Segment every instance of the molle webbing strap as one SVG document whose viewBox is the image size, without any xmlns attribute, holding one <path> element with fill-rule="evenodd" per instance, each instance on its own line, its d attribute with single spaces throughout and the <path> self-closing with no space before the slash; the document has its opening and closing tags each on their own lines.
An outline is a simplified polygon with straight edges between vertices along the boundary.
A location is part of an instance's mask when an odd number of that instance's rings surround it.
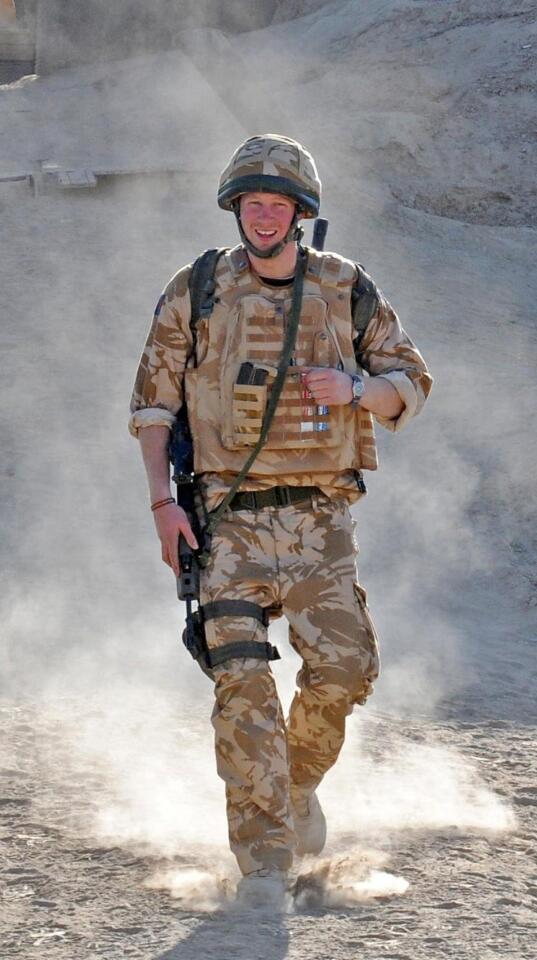
<svg viewBox="0 0 537 960">
<path fill-rule="evenodd" d="M 255 446 L 238 474 L 224 499 L 211 515 L 207 529 L 209 534 L 213 533 L 221 518 L 258 455 L 266 439 L 289 368 L 289 363 L 294 349 L 301 313 L 304 278 L 307 267 L 307 251 L 299 246 L 293 290 L 292 303 L 282 354 L 279 361 L 277 374 L 273 384 L 269 400 L 264 415 L 259 437 Z"/>
</svg>

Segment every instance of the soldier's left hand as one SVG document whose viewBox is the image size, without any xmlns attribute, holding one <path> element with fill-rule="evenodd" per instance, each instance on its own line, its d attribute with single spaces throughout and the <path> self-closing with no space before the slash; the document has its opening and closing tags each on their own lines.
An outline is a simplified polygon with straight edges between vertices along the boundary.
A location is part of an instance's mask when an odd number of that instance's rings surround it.
<svg viewBox="0 0 537 960">
<path fill-rule="evenodd" d="M 322 405 L 341 405 L 350 403 L 352 399 L 352 379 L 349 374 L 333 368 L 325 367 L 305 368 L 300 372 L 302 381 L 316 402 Z"/>
</svg>

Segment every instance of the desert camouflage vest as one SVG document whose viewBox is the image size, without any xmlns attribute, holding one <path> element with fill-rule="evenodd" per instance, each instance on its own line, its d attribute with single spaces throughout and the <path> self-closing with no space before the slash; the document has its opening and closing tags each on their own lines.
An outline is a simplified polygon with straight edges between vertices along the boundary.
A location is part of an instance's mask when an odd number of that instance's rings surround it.
<svg viewBox="0 0 537 960">
<path fill-rule="evenodd" d="M 194 443 L 194 472 L 238 472 L 259 436 L 262 420 L 283 345 L 286 321 L 291 307 L 291 288 L 268 287 L 250 269 L 245 251 L 240 245 L 221 257 L 215 275 L 214 309 L 209 317 L 200 317 L 197 327 L 197 366 L 188 368 L 185 374 L 185 395 Z M 352 339 L 351 293 L 357 270 L 352 262 L 331 253 L 322 253 L 309 249 L 300 323 L 292 362 L 266 441 L 252 468 L 253 475 L 275 477 L 292 474 L 335 473 L 351 469 L 377 469 L 377 460 L 372 418 L 367 411 L 348 405 L 328 407 L 316 404 L 305 391 L 299 374 L 306 366 L 328 366 L 352 373 L 357 371 Z"/>
</svg>

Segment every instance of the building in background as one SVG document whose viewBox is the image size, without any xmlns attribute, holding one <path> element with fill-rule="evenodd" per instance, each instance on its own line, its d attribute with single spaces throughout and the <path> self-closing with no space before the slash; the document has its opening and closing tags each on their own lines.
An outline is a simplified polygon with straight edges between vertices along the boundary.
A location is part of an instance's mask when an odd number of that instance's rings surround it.
<svg viewBox="0 0 537 960">
<path fill-rule="evenodd" d="M 0 0 L 0 84 L 11 83 L 26 75 L 34 73 L 35 69 L 36 47 L 36 16 L 38 0 Z"/>
<path fill-rule="evenodd" d="M 185 32 L 197 28 L 211 28 L 231 33 L 243 32 L 268 25 L 274 17 L 278 0 L 229 0 L 225 3 L 211 0 L 135 0 L 59 0 L 38 0 L 37 29 L 37 72 L 43 75 L 68 66 L 123 58 L 137 54 L 181 47 Z"/>
<path fill-rule="evenodd" d="M 14 0 L 0 0 L 0 24 L 4 25 L 16 21 L 16 13 Z"/>
<path fill-rule="evenodd" d="M 183 47 L 189 31 L 201 28 L 212 29 L 233 34 L 260 28 L 272 22 L 278 6 L 278 0 L 229 0 L 225 3 L 212 0 L 131 0 L 48 0 L 0 0 L 0 83 L 11 83 L 29 73 L 49 74 L 59 69 L 90 63 L 120 59 L 145 52 L 153 52 Z"/>
</svg>

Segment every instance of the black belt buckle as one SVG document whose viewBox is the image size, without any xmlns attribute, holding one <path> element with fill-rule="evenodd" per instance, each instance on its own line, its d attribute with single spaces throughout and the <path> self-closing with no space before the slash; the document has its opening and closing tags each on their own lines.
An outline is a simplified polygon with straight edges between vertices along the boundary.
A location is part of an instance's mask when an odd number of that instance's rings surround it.
<svg viewBox="0 0 537 960">
<path fill-rule="evenodd" d="M 291 488 L 288 486 L 277 486 L 273 489 L 277 507 L 283 507 L 288 506 L 292 504 L 291 492 Z"/>
</svg>

